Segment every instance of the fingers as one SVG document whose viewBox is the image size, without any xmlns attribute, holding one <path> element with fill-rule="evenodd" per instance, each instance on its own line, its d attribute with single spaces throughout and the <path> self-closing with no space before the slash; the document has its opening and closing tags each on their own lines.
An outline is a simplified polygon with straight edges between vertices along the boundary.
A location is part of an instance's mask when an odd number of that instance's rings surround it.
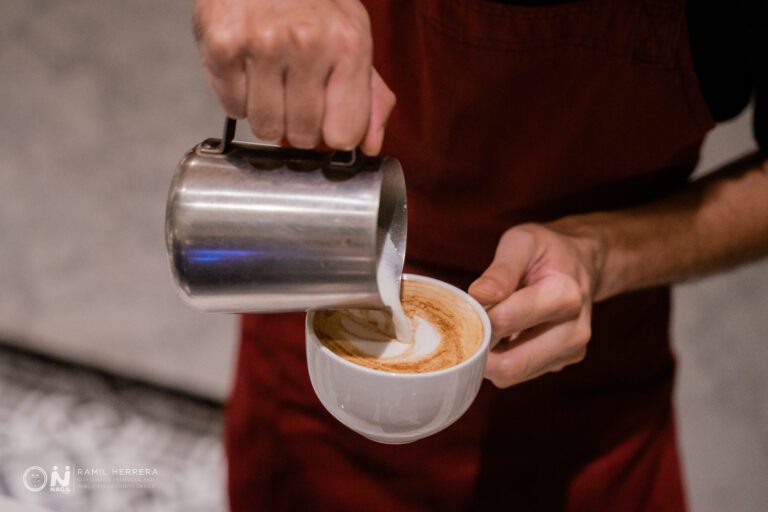
<svg viewBox="0 0 768 512">
<path fill-rule="evenodd" d="M 516 227 L 508 230 L 501 238 L 493 261 L 489 267 L 469 288 L 469 293 L 484 306 L 492 306 L 511 294 L 521 286 L 523 279 L 536 257 L 536 247 L 535 240 L 527 230 L 521 227 Z"/>
<path fill-rule="evenodd" d="M 207 76 L 224 110 L 233 118 L 247 117 L 255 136 L 263 140 L 277 141 L 285 137 L 289 144 L 302 148 L 313 148 L 322 141 L 331 149 L 350 150 L 360 144 L 368 154 L 376 154 L 381 148 L 385 124 L 394 104 L 394 96 L 372 67 L 372 45 L 368 15 L 361 3 L 356 0 L 273 2 L 233 0 L 197 0 L 194 26 Z"/>
<path fill-rule="evenodd" d="M 373 68 L 371 83 L 371 111 L 368 125 L 364 139 L 361 148 L 364 153 L 370 156 L 377 155 L 381 150 L 383 143 L 386 125 L 390 115 L 396 103 L 396 98 L 394 94 L 385 83 L 376 70 Z"/>
<path fill-rule="evenodd" d="M 483 304 L 492 306 L 488 312 L 493 331 L 492 337 L 504 340 L 488 355 L 486 376 L 500 387 L 507 387 L 551 371 L 557 371 L 568 365 L 583 359 L 591 332 L 591 301 L 588 272 L 581 264 L 580 256 L 568 239 L 540 225 L 534 224 L 523 224 L 507 230 L 500 240 L 493 262 L 483 275 L 469 288 L 470 294 Z"/>
<path fill-rule="evenodd" d="M 194 18 L 195 36 L 199 43 L 203 68 L 223 110 L 232 118 L 246 118 L 246 100 L 247 96 L 244 47 L 246 42 L 244 27 L 241 19 L 236 16 L 237 11 L 233 10 L 221 16 L 208 15 L 199 1 Z M 206 22 L 211 16 L 215 21 Z"/>
<path fill-rule="evenodd" d="M 354 54 L 343 59 L 337 63 L 329 77 L 325 99 L 326 103 L 325 116 L 322 128 L 323 138 L 326 145 L 334 149 L 351 150 L 362 141 L 369 123 L 371 108 L 371 70 L 369 56 Z M 351 40 L 343 44 L 352 46 L 359 43 Z"/>
<path fill-rule="evenodd" d="M 577 317 L 585 303 L 582 293 L 577 283 L 572 279 L 563 275 L 549 275 L 513 293 L 508 297 L 495 305 L 489 312 L 494 337 L 506 337 L 544 323 L 555 321 L 571 320 Z"/>
<path fill-rule="evenodd" d="M 481 305 L 486 306 L 495 305 L 505 297 L 510 295 L 517 289 L 521 282 L 525 272 L 526 266 L 525 262 L 515 258 L 504 258 L 495 260 L 487 270 L 473 283 L 469 286 L 468 293 L 478 301 Z"/>
<path fill-rule="evenodd" d="M 504 388 L 532 379 L 549 372 L 558 371 L 566 366 L 583 360 L 586 354 L 586 347 L 591 335 L 589 308 L 585 308 L 577 320 L 551 325 L 546 325 L 523 334 L 511 343 L 511 348 L 502 352 L 490 352 L 487 361 L 485 376 L 498 387 Z"/>
<path fill-rule="evenodd" d="M 512 250 L 506 250 L 506 244 L 503 239 L 510 237 L 505 235 L 500 243 L 493 261 L 489 267 L 469 288 L 469 294 L 475 298 L 479 303 L 485 306 L 494 305 L 518 289 L 529 266 L 532 258 L 531 245 L 521 240 L 520 244 Z"/>
<path fill-rule="evenodd" d="M 226 77 L 222 77 L 214 75 L 206 68 L 206 74 L 213 90 L 219 100 L 220 106 L 228 116 L 234 119 L 241 119 L 247 117 L 247 105 L 246 98 L 247 96 L 246 77 L 244 72 L 232 73 Z"/>
<path fill-rule="evenodd" d="M 291 65 L 286 72 L 285 79 L 285 134 L 288 141 L 292 146 L 307 149 L 313 148 L 320 142 L 325 106 L 325 89 L 330 71 L 331 64 L 324 56 L 326 52 L 319 52 L 321 56 L 309 58 L 299 50 L 291 59 Z M 293 31 L 294 44 L 295 48 L 314 47 L 323 44 L 318 32 L 319 27 L 305 27 Z"/>
<path fill-rule="evenodd" d="M 261 140 L 277 142 L 282 138 L 285 132 L 285 106 L 284 83 L 284 70 L 279 61 L 263 57 L 259 58 L 249 58 L 247 62 L 248 82 L 247 115 L 253 134 Z"/>
</svg>

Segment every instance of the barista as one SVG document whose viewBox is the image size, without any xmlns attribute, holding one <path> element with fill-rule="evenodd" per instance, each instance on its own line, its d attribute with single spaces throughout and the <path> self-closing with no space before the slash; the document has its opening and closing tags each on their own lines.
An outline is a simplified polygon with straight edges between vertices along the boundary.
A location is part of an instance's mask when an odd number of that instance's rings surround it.
<svg viewBox="0 0 768 512">
<path fill-rule="evenodd" d="M 406 170 L 409 196 L 408 271 L 435 276 L 465 288 L 490 310 L 494 334 L 507 339 L 488 357 L 487 380 L 471 410 L 451 428 L 419 443 L 396 447 L 380 445 L 351 434 L 326 413 L 311 390 L 304 363 L 302 315 L 244 316 L 236 381 L 227 416 L 230 503 L 235 511 L 286 509 L 339 510 L 685 510 L 671 404 L 674 367 L 668 336 L 670 283 L 725 268 L 768 253 L 768 163 L 757 153 L 694 183 L 689 182 L 703 138 L 714 123 L 738 115 L 754 93 L 756 137 L 767 150 L 766 10 L 760 1 L 685 4 L 683 0 L 544 2 L 345 0 L 197 0 L 196 31 L 205 72 L 224 110 L 232 117 L 247 118 L 256 136 L 302 148 L 327 147 L 397 155 Z"/>
</svg>

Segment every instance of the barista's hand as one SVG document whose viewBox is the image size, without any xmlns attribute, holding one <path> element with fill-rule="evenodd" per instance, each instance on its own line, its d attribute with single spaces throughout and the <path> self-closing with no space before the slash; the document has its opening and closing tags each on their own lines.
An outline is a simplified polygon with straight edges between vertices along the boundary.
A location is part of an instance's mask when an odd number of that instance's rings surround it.
<svg viewBox="0 0 768 512">
<path fill-rule="evenodd" d="M 583 360 L 591 333 L 591 316 L 592 292 L 595 288 L 601 258 L 598 244 L 591 238 L 570 233 L 556 224 L 551 225 L 527 224 L 509 229 L 500 240 L 494 260 L 488 269 L 469 287 L 469 293 L 485 306 L 493 306 L 489 311 L 494 339 L 503 339 L 489 355 L 486 370 L 486 377 L 499 387 L 508 387 Z"/>
<path fill-rule="evenodd" d="M 358 0 L 196 0 L 195 29 L 205 72 L 224 110 L 233 118 L 248 118 L 253 132 L 260 139 L 278 141 L 284 138 L 294 147 L 311 148 L 322 142 L 332 149 L 350 150 L 359 145 L 366 154 L 376 154 L 381 150 L 386 122 L 396 98 L 372 66 L 372 41 L 367 11 Z"/>
</svg>

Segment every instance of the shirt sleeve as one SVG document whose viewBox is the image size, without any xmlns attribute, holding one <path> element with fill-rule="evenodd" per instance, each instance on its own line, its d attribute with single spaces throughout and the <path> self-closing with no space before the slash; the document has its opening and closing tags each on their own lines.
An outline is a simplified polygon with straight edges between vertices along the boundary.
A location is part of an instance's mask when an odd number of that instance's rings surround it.
<svg viewBox="0 0 768 512">
<path fill-rule="evenodd" d="M 716 123 L 726 121 L 740 114 L 752 99 L 754 103 L 753 118 L 754 136 L 762 152 L 768 155 L 768 3 L 764 0 L 726 0 L 716 1 L 692 0 L 687 3 L 688 28 L 694 62 L 702 93 Z"/>
<path fill-rule="evenodd" d="M 751 71 L 753 87 L 754 109 L 753 127 L 756 140 L 762 153 L 768 156 L 768 2 L 755 2 L 758 6 L 755 18 L 755 26 L 753 27 L 754 51 L 751 61 Z"/>
</svg>

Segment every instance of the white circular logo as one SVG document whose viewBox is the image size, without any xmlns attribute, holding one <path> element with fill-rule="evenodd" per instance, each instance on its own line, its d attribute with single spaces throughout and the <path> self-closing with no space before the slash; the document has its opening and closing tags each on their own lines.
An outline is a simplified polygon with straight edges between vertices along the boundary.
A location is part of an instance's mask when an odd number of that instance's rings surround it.
<svg viewBox="0 0 768 512">
<path fill-rule="evenodd" d="M 39 492 L 43 490 L 47 484 L 48 476 L 44 469 L 38 466 L 30 466 L 25 471 L 22 478 L 23 484 L 28 491 Z"/>
</svg>

